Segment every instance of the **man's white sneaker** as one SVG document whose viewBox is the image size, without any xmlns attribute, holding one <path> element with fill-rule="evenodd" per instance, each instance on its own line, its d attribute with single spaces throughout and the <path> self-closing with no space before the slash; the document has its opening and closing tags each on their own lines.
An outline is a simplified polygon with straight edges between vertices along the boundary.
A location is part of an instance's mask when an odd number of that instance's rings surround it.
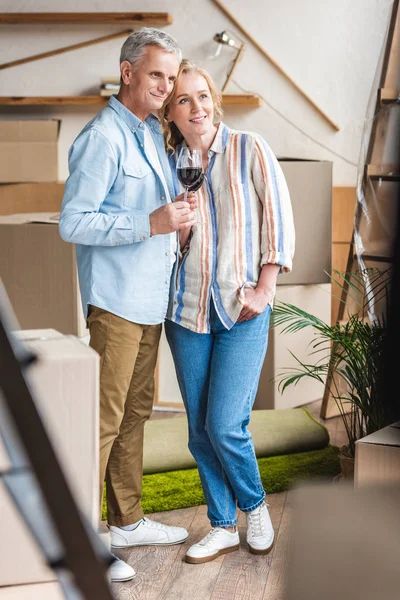
<svg viewBox="0 0 400 600">
<path fill-rule="evenodd" d="M 111 538 L 111 547 L 122 548 L 135 546 L 158 545 L 170 545 L 182 543 L 188 538 L 188 532 L 183 527 L 173 527 L 158 523 L 144 517 L 133 530 L 127 530 L 114 526 L 110 526 Z"/>
<path fill-rule="evenodd" d="M 198 564 L 211 561 L 223 554 L 237 550 L 239 547 L 239 536 L 238 532 L 231 532 L 225 528 L 215 527 L 199 542 L 190 547 L 185 557 L 186 562 L 194 564 Z"/>
<path fill-rule="evenodd" d="M 247 540 L 251 554 L 266 554 L 270 552 L 273 546 L 274 540 L 274 532 L 267 506 L 265 502 L 251 512 L 246 512 L 247 526 Z"/>
<path fill-rule="evenodd" d="M 119 582 L 128 581 L 134 578 L 136 574 L 133 568 L 125 562 L 115 556 L 116 560 L 112 564 L 109 569 L 109 577 L 112 582 Z"/>
</svg>

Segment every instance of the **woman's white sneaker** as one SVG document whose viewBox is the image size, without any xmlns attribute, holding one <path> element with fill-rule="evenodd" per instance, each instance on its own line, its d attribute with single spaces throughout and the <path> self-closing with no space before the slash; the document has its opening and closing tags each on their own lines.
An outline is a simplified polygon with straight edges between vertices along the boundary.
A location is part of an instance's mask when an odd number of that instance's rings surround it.
<svg viewBox="0 0 400 600">
<path fill-rule="evenodd" d="M 125 562 L 118 558 L 113 555 L 116 559 L 111 565 L 109 569 L 109 577 L 112 582 L 122 582 L 132 580 L 136 574 L 133 568 Z"/>
<path fill-rule="evenodd" d="M 247 526 L 247 541 L 251 553 L 256 554 L 266 554 L 270 552 L 273 546 L 274 540 L 274 532 L 267 505 L 264 503 L 251 512 L 246 512 Z"/>
<path fill-rule="evenodd" d="M 109 527 L 111 535 L 111 547 L 122 548 L 137 546 L 154 545 L 172 545 L 182 543 L 188 538 L 188 532 L 183 527 L 173 527 L 158 523 L 144 517 L 133 530 L 127 530 L 114 526 Z"/>
<path fill-rule="evenodd" d="M 239 547 L 239 536 L 238 532 L 231 532 L 225 528 L 215 527 L 199 542 L 191 546 L 187 552 L 185 558 L 186 562 L 193 564 L 198 564 L 211 561 L 223 554 L 237 550 Z"/>
</svg>

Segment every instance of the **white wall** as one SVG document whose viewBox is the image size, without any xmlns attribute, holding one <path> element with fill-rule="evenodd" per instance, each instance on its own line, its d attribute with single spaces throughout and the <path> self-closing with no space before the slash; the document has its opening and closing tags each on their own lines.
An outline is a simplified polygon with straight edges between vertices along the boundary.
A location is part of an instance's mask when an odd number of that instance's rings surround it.
<svg viewBox="0 0 400 600">
<path fill-rule="evenodd" d="M 363 121 L 379 56 L 386 31 L 392 0 L 259 0 L 224 0 L 225 4 L 273 57 L 320 107 L 341 127 L 336 134 L 330 127 L 258 51 L 248 41 L 245 53 L 235 72 L 234 79 L 244 89 L 258 93 L 289 120 L 290 124 L 266 104 L 256 109 L 237 108 L 226 110 L 225 121 L 234 128 L 257 131 L 264 136 L 278 156 L 333 160 L 334 185 L 355 185 Z M 0 0 L 0 12 L 109 11 L 148 11 L 171 12 L 174 22 L 165 29 L 178 39 L 184 48 L 184 56 L 193 59 L 210 70 L 222 86 L 233 52 L 225 47 L 217 60 L 207 59 L 215 50 L 214 33 L 236 28 L 211 0 L 69 0 L 68 4 L 63 0 Z M 118 74 L 118 59 L 122 38 L 99 45 L 0 71 L 0 96 L 68 95 L 95 94 L 101 77 Z M 123 30 L 125 26 L 103 25 L 19 25 L 2 25 L 0 29 L 1 63 Z M 0 118 L 61 118 L 59 169 L 60 181 L 68 177 L 67 151 L 75 136 L 99 108 L 69 107 L 17 108 L 1 107 Z M 346 158 L 348 162 L 323 148 L 320 144 Z M 233 93 L 240 91 L 233 83 L 227 91 Z"/>
</svg>

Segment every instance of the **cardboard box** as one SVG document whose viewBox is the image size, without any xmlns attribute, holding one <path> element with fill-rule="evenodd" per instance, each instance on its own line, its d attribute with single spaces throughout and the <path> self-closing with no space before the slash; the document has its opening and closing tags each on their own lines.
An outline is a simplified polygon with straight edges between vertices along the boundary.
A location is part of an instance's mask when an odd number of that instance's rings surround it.
<svg viewBox="0 0 400 600">
<path fill-rule="evenodd" d="M 58 214 L 36 213 L 30 214 L 11 215 L 0 217 L 0 275 L 20 325 L 21 329 L 54 328 L 62 333 L 83 336 L 87 334 L 86 325 L 82 311 L 75 255 L 75 245 L 62 241 L 58 228 Z"/>
<path fill-rule="evenodd" d="M 97 530 L 99 519 L 99 488 L 98 481 L 99 459 L 98 433 L 99 425 L 99 355 L 75 337 L 63 335 L 53 330 L 19 331 L 19 336 L 40 359 L 30 369 L 32 390 L 35 401 L 49 436 L 79 507 Z M 0 586 L 41 582 L 55 580 L 54 573 L 46 565 L 42 555 L 3 484 L 0 482 L 0 512 L 2 519 L 0 553 Z M 0 446 L 0 469 L 10 468 L 9 458 L 1 441 Z"/>
<path fill-rule="evenodd" d="M 280 158 L 279 162 L 286 179 L 290 194 L 294 218 L 296 236 L 295 253 L 292 272 L 278 277 L 278 285 L 303 285 L 323 283 L 329 283 L 330 279 L 327 273 L 331 273 L 332 217 L 332 163 L 328 161 L 317 161 L 286 158 Z"/>
<path fill-rule="evenodd" d="M 309 362 L 314 359 L 308 355 L 310 349 L 309 344 L 314 338 L 314 330 L 310 328 L 300 331 L 295 334 L 282 334 L 279 329 L 270 328 L 267 354 L 261 374 L 258 390 L 253 408 L 258 409 L 289 408 L 300 406 L 323 398 L 324 385 L 312 379 L 305 379 L 297 384 L 286 389 L 283 395 L 278 390 L 278 381 L 273 381 L 276 375 L 288 367 L 296 367 L 296 363 L 289 350 L 302 361 Z M 328 323 L 330 322 L 331 299 L 331 284 L 301 286 L 277 286 L 276 300 L 290 303 L 314 314 Z M 163 331 L 160 342 L 156 376 L 156 393 L 155 406 L 178 409 L 184 409 L 183 402 L 176 377 L 174 364 L 167 340 Z"/>
<path fill-rule="evenodd" d="M 354 482 L 356 487 L 379 484 L 382 485 L 400 484 L 400 422 L 391 425 L 369 435 L 357 441 L 355 445 L 355 471 Z"/>
<path fill-rule="evenodd" d="M 60 212 L 65 185 L 62 181 L 58 183 L 28 183 L 6 184 L 0 184 L 0 215 L 8 215 L 22 213 L 49 212 L 52 213 Z"/>
<path fill-rule="evenodd" d="M 0 600 L 65 600 L 65 596 L 59 584 L 55 582 L 47 583 L 1 587 L 0 588 Z"/>
<path fill-rule="evenodd" d="M 0 182 L 12 183 L 17 182 L 58 182 L 58 137 L 61 122 L 57 120 L 28 120 L 20 121 L 12 120 L 6 121 L 0 120 Z"/>
</svg>

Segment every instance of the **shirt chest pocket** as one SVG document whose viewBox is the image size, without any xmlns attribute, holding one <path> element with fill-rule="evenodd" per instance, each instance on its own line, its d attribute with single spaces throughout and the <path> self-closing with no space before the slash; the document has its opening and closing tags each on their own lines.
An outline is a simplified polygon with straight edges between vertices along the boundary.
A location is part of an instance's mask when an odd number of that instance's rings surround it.
<svg viewBox="0 0 400 600">
<path fill-rule="evenodd" d="M 141 163 L 138 165 L 126 165 L 122 166 L 124 185 L 124 206 L 134 209 L 142 209 L 146 207 L 148 197 L 153 194 L 154 182 L 154 175 L 149 165 L 145 163 Z"/>
</svg>

